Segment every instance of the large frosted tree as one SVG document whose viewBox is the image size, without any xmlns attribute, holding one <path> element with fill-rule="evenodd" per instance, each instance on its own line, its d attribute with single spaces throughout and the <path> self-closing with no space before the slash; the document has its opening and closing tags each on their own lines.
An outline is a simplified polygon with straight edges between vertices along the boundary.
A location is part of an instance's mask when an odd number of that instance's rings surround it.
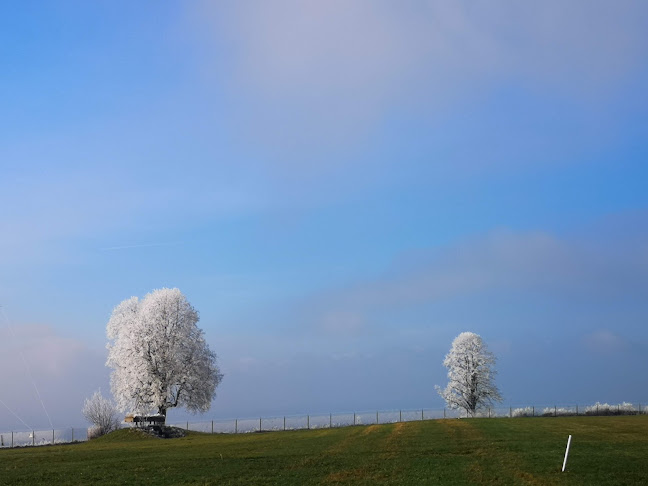
<svg viewBox="0 0 648 486">
<path fill-rule="evenodd" d="M 192 412 L 203 412 L 208 410 L 215 395 L 215 390 L 222 378 L 216 363 L 216 354 L 209 349 L 201 330 L 197 327 L 198 314 L 179 290 L 163 288 L 153 291 L 140 300 L 136 297 L 125 300 L 115 307 L 107 326 L 108 352 L 107 366 L 113 368 L 111 376 L 111 389 L 120 410 L 144 414 L 157 413 L 166 417 L 167 410 L 174 407 L 184 407 Z"/>
<path fill-rule="evenodd" d="M 443 363 L 448 369 L 448 377 L 449 381 L 445 389 L 436 386 L 437 391 L 445 400 L 449 408 L 465 410 L 468 415 L 474 416 L 477 411 L 490 406 L 495 402 L 501 402 L 502 398 L 494 380 L 496 373 L 495 367 L 496 359 L 493 353 L 489 351 L 480 336 L 471 332 L 463 332 L 453 340 L 450 352 L 446 356 Z"/>
</svg>

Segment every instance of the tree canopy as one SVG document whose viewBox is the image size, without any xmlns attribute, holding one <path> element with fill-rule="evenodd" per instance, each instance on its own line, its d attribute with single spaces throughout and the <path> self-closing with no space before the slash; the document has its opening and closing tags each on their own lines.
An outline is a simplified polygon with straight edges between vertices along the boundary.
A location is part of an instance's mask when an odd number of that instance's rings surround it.
<svg viewBox="0 0 648 486">
<path fill-rule="evenodd" d="M 473 416 L 477 411 L 502 400 L 499 390 L 494 383 L 496 357 L 488 349 L 480 336 L 471 332 L 463 332 L 453 340 L 451 350 L 446 356 L 443 363 L 448 369 L 448 377 L 449 381 L 445 389 L 436 386 L 437 391 L 444 399 L 449 407 L 455 409 L 464 409 L 468 415 Z"/>
<path fill-rule="evenodd" d="M 209 348 L 204 338 L 203 331 L 197 327 L 198 314 L 178 288 L 170 289 L 164 288 L 152 291 L 141 300 L 135 297 L 125 300 L 115 307 L 107 325 L 108 351 L 107 366 L 113 368 L 111 376 L 111 389 L 120 410 L 145 414 L 154 413 L 166 416 L 167 410 L 174 407 L 184 407 L 192 412 L 204 412 L 209 409 L 222 376 L 216 363 L 216 355 Z"/>
</svg>

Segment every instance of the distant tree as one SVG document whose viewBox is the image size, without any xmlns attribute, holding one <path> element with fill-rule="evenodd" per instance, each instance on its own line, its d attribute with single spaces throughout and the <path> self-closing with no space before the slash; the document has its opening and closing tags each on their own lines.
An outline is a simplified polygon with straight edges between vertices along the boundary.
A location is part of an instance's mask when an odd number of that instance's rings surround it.
<svg viewBox="0 0 648 486">
<path fill-rule="evenodd" d="M 463 332 L 454 339 L 450 352 L 446 356 L 443 363 L 448 369 L 448 375 L 449 381 L 445 389 L 436 386 L 437 391 L 446 402 L 449 408 L 465 410 L 468 415 L 474 416 L 477 411 L 490 406 L 495 402 L 501 402 L 502 398 L 498 389 L 494 383 L 496 357 L 488 349 L 480 336 L 471 332 Z"/>
<path fill-rule="evenodd" d="M 107 326 L 108 346 L 109 351 L 107 365 L 113 369 L 111 376 L 111 388 L 120 410 L 145 414 L 156 413 L 165 417 L 169 408 L 184 407 L 191 412 L 203 412 L 208 410 L 215 395 L 215 390 L 222 378 L 216 363 L 216 355 L 209 348 L 200 329 L 196 325 L 199 319 L 197 311 L 190 305 L 180 290 L 164 288 L 152 291 L 140 301 L 136 296 L 125 300 L 115 307 Z"/>
<path fill-rule="evenodd" d="M 99 389 L 89 398 L 84 401 L 82 412 L 87 421 L 93 424 L 92 436 L 97 437 L 108 433 L 118 429 L 120 421 L 117 416 L 118 411 L 116 406 L 111 400 L 103 397 Z"/>
</svg>

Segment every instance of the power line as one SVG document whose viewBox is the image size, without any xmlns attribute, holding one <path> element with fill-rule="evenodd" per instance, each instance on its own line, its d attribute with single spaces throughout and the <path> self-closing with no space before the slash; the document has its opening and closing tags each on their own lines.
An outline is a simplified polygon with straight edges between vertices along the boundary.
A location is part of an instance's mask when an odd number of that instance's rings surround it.
<svg viewBox="0 0 648 486">
<path fill-rule="evenodd" d="M 48 413 L 43 400 L 40 393 L 35 381 L 33 378 L 29 364 L 25 355 L 22 351 L 22 349 L 18 348 L 20 354 L 28 376 L 34 388 L 37 397 L 40 402 L 44 412 L 52 429 L 54 427 L 50 417 Z M 16 340 L 16 336 L 4 309 L 4 307 L 0 304 L 0 309 L 4 317 L 6 325 L 9 330 L 12 337 Z"/>
<path fill-rule="evenodd" d="M 1 404 L 24 425 L 30 430 L 34 430 L 29 425 L 25 423 L 25 421 L 12 410 L 4 401 L 0 400 L 0 404 Z"/>
</svg>

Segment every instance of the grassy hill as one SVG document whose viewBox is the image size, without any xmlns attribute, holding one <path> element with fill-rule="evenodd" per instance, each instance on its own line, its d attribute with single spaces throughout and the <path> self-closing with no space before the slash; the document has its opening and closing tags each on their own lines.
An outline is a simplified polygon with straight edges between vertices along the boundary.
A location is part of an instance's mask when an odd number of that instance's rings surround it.
<svg viewBox="0 0 648 486">
<path fill-rule="evenodd" d="M 456 419 L 328 429 L 231 435 L 214 435 L 191 433 L 184 438 L 167 440 L 153 438 L 132 430 L 122 430 L 88 443 L 9 450 L 0 450 L 0 484 L 19 485 L 184 484 L 188 485 L 229 484 L 429 484 L 452 485 L 484 484 L 539 485 L 613 485 L 648 484 L 648 416 L 624 416 L 620 417 L 568 417 L 524 419 Z M 571 433 L 573 437 L 567 473 L 560 473 L 567 437 Z"/>
</svg>

